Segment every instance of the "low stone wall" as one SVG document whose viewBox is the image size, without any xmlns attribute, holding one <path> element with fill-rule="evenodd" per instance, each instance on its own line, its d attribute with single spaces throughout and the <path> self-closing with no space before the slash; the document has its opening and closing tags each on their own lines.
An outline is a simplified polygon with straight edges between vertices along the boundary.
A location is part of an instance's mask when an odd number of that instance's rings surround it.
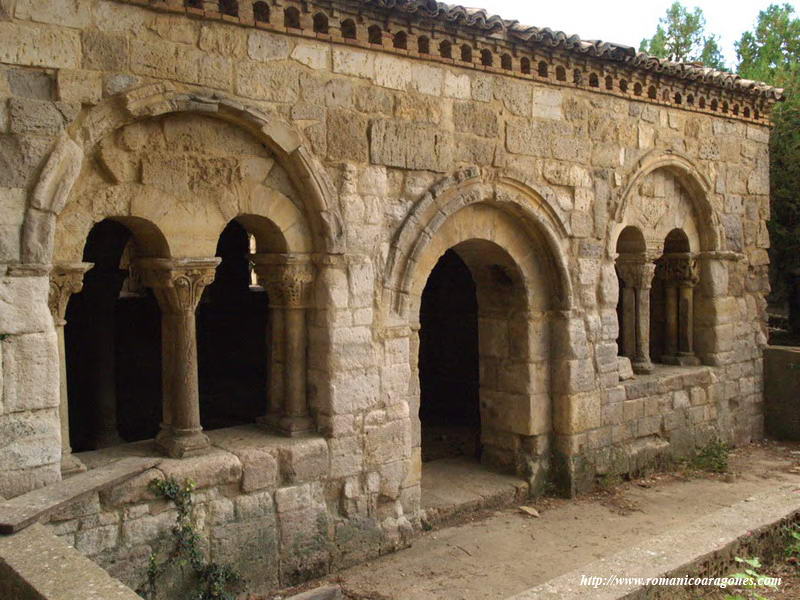
<svg viewBox="0 0 800 600">
<path fill-rule="evenodd" d="M 144 581 L 149 554 L 167 548 L 177 513 L 172 505 L 156 497 L 147 487 L 150 481 L 167 477 L 195 481 L 194 516 L 199 531 L 207 542 L 206 551 L 211 560 L 234 565 L 247 579 L 249 591 L 267 591 L 281 586 L 292 585 L 408 545 L 413 525 L 405 515 L 402 503 L 377 503 L 381 490 L 378 477 L 340 475 L 347 470 L 341 462 L 353 459 L 350 453 L 341 453 L 336 442 L 319 437 L 277 438 L 253 426 L 209 431 L 214 448 L 203 456 L 173 460 L 167 458 L 157 467 L 110 490 L 96 494 L 56 514 L 49 524 L 53 532 L 135 590 Z M 91 469 L 125 455 L 156 455 L 152 442 L 142 442 L 79 455 Z M 408 506 L 411 515 L 418 513 L 417 507 Z"/>
<path fill-rule="evenodd" d="M 769 346 L 764 350 L 765 386 L 765 425 L 766 431 L 769 435 L 778 439 L 789 440 L 800 440 L 800 347 Z"/>
<path fill-rule="evenodd" d="M 139 596 L 73 548 L 58 539 L 42 525 L 34 525 L 12 536 L 0 536 L 0 597 L 9 600 L 142 600 Z"/>
</svg>

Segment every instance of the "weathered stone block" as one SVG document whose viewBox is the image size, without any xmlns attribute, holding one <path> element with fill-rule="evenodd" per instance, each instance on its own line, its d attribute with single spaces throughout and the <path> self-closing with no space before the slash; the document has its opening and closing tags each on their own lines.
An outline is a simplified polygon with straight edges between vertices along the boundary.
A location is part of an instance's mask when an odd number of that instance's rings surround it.
<svg viewBox="0 0 800 600">
<path fill-rule="evenodd" d="M 52 367 L 58 364 L 57 340 L 54 331 L 11 336 L 2 341 L 3 401 L 6 413 L 34 410 L 57 407 L 59 403 L 59 382 L 58 371 Z"/>
<path fill-rule="evenodd" d="M 129 55 L 127 36 L 109 33 L 93 29 L 82 31 L 81 38 L 83 53 L 83 59 L 82 64 L 83 68 L 100 71 L 120 71 L 127 70 Z"/>
<path fill-rule="evenodd" d="M 293 484 L 308 481 L 313 481 L 323 478 L 327 475 L 329 466 L 328 446 L 324 439 L 303 439 L 286 446 L 279 448 L 281 473 L 287 482 Z"/>
<path fill-rule="evenodd" d="M 374 120 L 370 126 L 370 159 L 371 163 L 410 169 L 423 169 L 442 172 L 448 170 L 452 153 L 452 141 L 451 136 L 437 127 L 384 120 Z"/>
</svg>

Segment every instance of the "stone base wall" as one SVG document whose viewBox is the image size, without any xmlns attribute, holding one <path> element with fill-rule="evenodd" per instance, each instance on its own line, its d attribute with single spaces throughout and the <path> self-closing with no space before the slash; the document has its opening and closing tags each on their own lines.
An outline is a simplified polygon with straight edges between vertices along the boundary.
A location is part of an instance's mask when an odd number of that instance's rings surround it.
<svg viewBox="0 0 800 600">
<path fill-rule="evenodd" d="M 380 479 L 376 473 L 337 476 L 337 443 L 317 437 L 280 439 L 252 426 L 210 432 L 214 446 L 207 455 L 179 460 L 166 459 L 158 466 L 127 482 L 75 504 L 54 516 L 48 527 L 64 541 L 92 559 L 134 590 L 145 582 L 149 554 L 170 548 L 176 512 L 172 505 L 154 495 L 148 486 L 151 481 L 171 476 L 181 483 L 188 479 L 196 484 L 193 513 L 197 528 L 208 544 L 204 548 L 210 560 L 233 565 L 248 580 L 248 591 L 265 593 L 278 587 L 289 586 L 344 568 L 409 545 L 419 512 L 418 500 L 411 496 L 388 504 L 381 496 Z M 122 455 L 157 455 L 152 443 L 145 442 L 79 455 L 89 467 L 98 467 Z"/>
</svg>

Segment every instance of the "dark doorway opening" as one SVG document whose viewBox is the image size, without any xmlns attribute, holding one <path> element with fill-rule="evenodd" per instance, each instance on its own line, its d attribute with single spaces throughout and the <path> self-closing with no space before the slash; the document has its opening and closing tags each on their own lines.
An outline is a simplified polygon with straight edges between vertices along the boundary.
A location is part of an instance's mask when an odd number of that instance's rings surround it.
<svg viewBox="0 0 800 600">
<path fill-rule="evenodd" d="M 475 284 L 469 269 L 455 251 L 449 249 L 440 259 L 430 274 L 422 295 L 420 314 L 420 332 L 419 371 L 421 391 L 419 416 L 421 422 L 422 462 L 461 456 L 480 458 L 481 445 L 480 440 L 481 430 L 479 386 L 478 306 Z"/>
<path fill-rule="evenodd" d="M 222 259 L 217 269 L 214 282 L 206 288 L 197 311 L 197 322 L 199 385 L 201 420 L 203 428 L 209 430 L 251 423 L 266 412 L 267 376 L 267 311 L 268 307 L 267 294 L 263 288 L 254 285 L 249 257 L 252 239 L 247 230 L 236 221 L 231 221 L 220 235 L 216 255 Z"/>
<path fill-rule="evenodd" d="M 138 287 L 129 277 L 129 264 L 135 253 L 135 246 L 130 231 L 123 225 L 110 219 L 96 224 L 89 233 L 84 250 L 83 260 L 95 265 L 85 273 L 82 292 L 71 295 L 66 311 L 65 341 L 71 447 L 77 452 L 107 447 L 115 444 L 153 438 L 157 434 L 161 418 L 161 350 L 160 309 L 150 289 Z"/>
</svg>

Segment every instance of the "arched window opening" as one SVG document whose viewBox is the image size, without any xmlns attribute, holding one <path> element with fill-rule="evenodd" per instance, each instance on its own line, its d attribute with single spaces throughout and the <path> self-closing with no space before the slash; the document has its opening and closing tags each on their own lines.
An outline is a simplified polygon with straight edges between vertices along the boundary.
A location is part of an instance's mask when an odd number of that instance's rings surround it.
<svg viewBox="0 0 800 600">
<path fill-rule="evenodd" d="M 420 36 L 418 39 L 418 53 L 422 55 L 426 55 L 430 54 L 430 42 L 428 37 L 424 36 Z"/>
<path fill-rule="evenodd" d="M 344 39 L 357 39 L 357 34 L 355 22 L 351 19 L 346 19 L 341 22 L 340 25 L 341 32 Z"/>
<path fill-rule="evenodd" d="M 689 106 L 694 106 L 695 102 L 695 99 L 693 95 L 692 94 L 688 94 L 686 100 L 686 104 Z"/>
<path fill-rule="evenodd" d="M 694 324 L 693 291 L 699 279 L 696 260 L 691 253 L 688 237 L 682 229 L 674 229 L 665 237 L 663 254 L 655 263 L 655 273 L 650 293 L 650 355 L 654 361 L 667 364 L 695 365 L 700 364 L 694 353 Z"/>
<path fill-rule="evenodd" d="M 649 290 L 641 284 L 649 268 L 646 256 L 646 244 L 642 233 L 637 227 L 627 226 L 621 233 L 616 244 L 617 258 L 615 263 L 619 287 L 617 310 L 619 329 L 617 344 L 620 356 L 627 357 L 636 372 L 648 372 L 651 368 L 645 323 L 649 324 L 649 316 L 643 299 Z"/>
<path fill-rule="evenodd" d="M 641 96 L 643 91 L 643 88 L 641 83 L 637 82 L 634 84 L 634 88 L 633 91 L 635 96 Z"/>
<path fill-rule="evenodd" d="M 443 40 L 439 45 L 439 51 L 442 58 L 448 59 L 452 59 L 452 46 L 451 42 L 447 40 Z"/>
<path fill-rule="evenodd" d="M 523 74 L 530 75 L 532 71 L 531 62 L 530 58 L 523 57 L 520 62 L 520 69 Z"/>
<path fill-rule="evenodd" d="M 745 107 L 743 113 L 744 117 L 746 118 L 750 118 L 751 116 L 751 111 L 749 107 Z"/>
<path fill-rule="evenodd" d="M 590 87 L 597 88 L 599 87 L 599 78 L 597 74 L 595 73 L 591 73 L 589 77 L 589 83 Z"/>
<path fill-rule="evenodd" d="M 323 13 L 319 12 L 314 15 L 313 20 L 313 29 L 315 33 L 324 34 L 326 35 L 329 34 L 329 22 L 328 17 Z"/>
<path fill-rule="evenodd" d="M 557 66 L 556 69 L 556 79 L 563 82 L 566 81 L 566 71 L 564 67 L 562 66 Z"/>
<path fill-rule="evenodd" d="M 264 289 L 253 285 L 253 276 L 249 258 L 255 240 L 243 226 L 234 220 L 229 223 L 219 237 L 216 254 L 221 259 L 213 282 L 205 290 L 197 310 L 198 377 L 201 421 L 204 429 L 209 430 L 251 423 L 264 414 L 268 383 L 267 367 L 269 363 L 267 350 L 268 328 L 268 298 Z"/>
<path fill-rule="evenodd" d="M 613 84 L 613 77 L 609 75 L 605 77 L 605 89 L 608 90 L 613 90 L 614 85 Z"/>
<path fill-rule="evenodd" d="M 407 50 L 407 34 L 403 31 L 399 31 L 393 35 L 393 48 L 398 49 Z"/>
<path fill-rule="evenodd" d="M 299 10 L 295 7 L 287 7 L 284 11 L 284 27 L 289 28 L 300 29 L 301 27 Z"/>
<path fill-rule="evenodd" d="M 729 110 L 729 106 L 727 102 L 723 102 L 722 105 L 722 113 L 728 113 Z"/>
<path fill-rule="evenodd" d="M 718 109 L 718 101 L 715 99 L 713 99 L 710 104 L 710 109 L 713 111 L 717 111 Z"/>
<path fill-rule="evenodd" d="M 733 111 L 732 109 L 733 114 L 738 116 L 740 111 L 740 108 L 738 104 L 735 104 L 733 107 Z"/>
<path fill-rule="evenodd" d="M 493 66 L 493 54 L 489 49 L 484 49 L 480 51 L 481 59 L 481 64 L 484 66 L 489 67 Z"/>
<path fill-rule="evenodd" d="M 681 94 L 676 92 L 674 96 L 674 103 L 679 105 L 682 104 L 682 96 Z"/>
<path fill-rule="evenodd" d="M 579 69 L 575 69 L 573 72 L 573 83 L 576 85 L 581 85 L 582 83 L 583 74 L 582 73 Z"/>
<path fill-rule="evenodd" d="M 378 25 L 373 25 L 368 28 L 368 40 L 370 44 L 377 45 L 382 45 L 383 39 L 382 29 Z"/>
<path fill-rule="evenodd" d="M 627 93 L 628 89 L 628 84 L 627 80 L 623 79 L 621 79 L 619 83 L 619 88 L 621 92 L 626 93 Z"/>
<path fill-rule="evenodd" d="M 655 86 L 649 86 L 648 89 L 648 98 L 652 99 L 656 99 L 657 97 L 657 90 Z"/>
<path fill-rule="evenodd" d="M 460 49 L 460 57 L 461 61 L 466 62 L 472 62 L 472 47 L 467 44 L 463 44 Z"/>
<path fill-rule="evenodd" d="M 219 0 L 219 10 L 220 14 L 229 16 L 234 17 L 238 17 L 238 0 Z"/>
<path fill-rule="evenodd" d="M 161 313 L 153 292 L 129 277 L 131 262 L 136 258 L 137 246 L 129 229 L 116 221 L 107 219 L 96 224 L 89 233 L 84 250 L 83 260 L 94 264 L 84 275 L 82 292 L 70 296 L 65 317 L 65 355 L 71 447 L 77 452 L 102 448 L 122 443 L 154 438 L 158 432 L 161 419 Z"/>
<path fill-rule="evenodd" d="M 501 68 L 509 71 L 513 69 L 513 63 L 511 55 L 506 53 L 501 56 Z"/>
<path fill-rule="evenodd" d="M 549 68 L 548 64 L 544 61 L 540 61 L 537 68 L 537 72 L 539 76 L 545 78 L 549 77 Z"/>
<path fill-rule="evenodd" d="M 698 103 L 699 108 L 701 109 L 705 109 L 706 107 L 706 100 L 704 97 L 700 97 Z"/>
<path fill-rule="evenodd" d="M 264 1 L 259 0 L 253 4 L 253 12 L 254 20 L 258 23 L 269 23 L 270 19 L 270 9 L 268 4 Z"/>
</svg>

